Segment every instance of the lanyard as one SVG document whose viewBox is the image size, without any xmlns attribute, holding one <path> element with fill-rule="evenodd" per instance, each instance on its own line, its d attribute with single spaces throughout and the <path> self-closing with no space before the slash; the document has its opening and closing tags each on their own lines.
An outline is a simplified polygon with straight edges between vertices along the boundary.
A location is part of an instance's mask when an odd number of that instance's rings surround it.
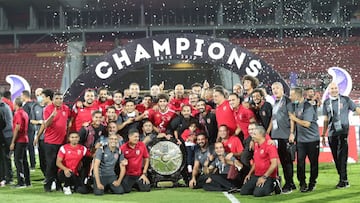
<svg viewBox="0 0 360 203">
<path fill-rule="evenodd" d="M 338 109 L 337 116 L 338 114 L 338 119 L 340 119 L 340 101 L 341 97 L 339 95 L 338 100 Z M 330 100 L 330 109 L 332 117 L 334 117 L 334 113 L 332 104 L 332 100 Z"/>
<path fill-rule="evenodd" d="M 280 97 L 282 98 L 278 101 L 280 102 L 275 103 L 274 106 L 273 111 L 273 115 L 277 114 L 278 110 L 279 112 L 280 107 L 282 104 L 283 97 Z"/>
</svg>

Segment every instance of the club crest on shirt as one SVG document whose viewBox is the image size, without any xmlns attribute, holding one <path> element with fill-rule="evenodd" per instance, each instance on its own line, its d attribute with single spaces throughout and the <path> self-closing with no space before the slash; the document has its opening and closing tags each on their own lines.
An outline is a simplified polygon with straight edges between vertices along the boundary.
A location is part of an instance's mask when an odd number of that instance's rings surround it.
<svg viewBox="0 0 360 203">
<path fill-rule="evenodd" d="M 231 148 L 232 144 L 228 144 L 228 147 Z"/>
<path fill-rule="evenodd" d="M 120 154 L 114 154 L 114 159 L 118 159 L 119 155 Z"/>
<path fill-rule="evenodd" d="M 77 150 L 77 154 L 80 155 L 81 155 L 81 150 Z"/>
<path fill-rule="evenodd" d="M 62 111 L 62 115 L 65 116 L 66 116 L 66 112 L 64 111 Z"/>
<path fill-rule="evenodd" d="M 225 105 L 223 108 L 223 111 L 226 111 L 227 107 Z"/>
<path fill-rule="evenodd" d="M 208 119 L 206 120 L 209 125 L 211 123 L 211 119 L 210 118 L 206 118 Z"/>
<path fill-rule="evenodd" d="M 340 109 L 343 109 L 343 103 L 340 102 Z"/>
<path fill-rule="evenodd" d="M 265 116 L 266 116 L 266 112 L 264 111 L 262 111 L 262 115 Z"/>
<path fill-rule="evenodd" d="M 126 155 L 130 153 L 129 152 L 127 149 L 125 152 Z"/>
<path fill-rule="evenodd" d="M 264 149 L 261 149 L 260 152 L 260 154 L 263 154 L 264 153 Z"/>
<path fill-rule="evenodd" d="M 136 155 L 140 155 L 140 150 L 137 149 L 136 151 Z"/>
</svg>

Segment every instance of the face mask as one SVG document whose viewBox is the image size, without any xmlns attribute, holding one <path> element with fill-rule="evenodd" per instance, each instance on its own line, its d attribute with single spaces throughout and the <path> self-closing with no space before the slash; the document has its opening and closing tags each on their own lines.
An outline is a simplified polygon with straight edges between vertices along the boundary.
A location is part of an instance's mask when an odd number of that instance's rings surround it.
<svg viewBox="0 0 360 203">
<path fill-rule="evenodd" d="M 293 101 L 293 104 L 299 104 L 299 102 L 300 101 L 297 100 Z"/>
<path fill-rule="evenodd" d="M 37 96 L 37 100 L 40 104 L 43 100 L 43 97 L 41 96 Z"/>
</svg>

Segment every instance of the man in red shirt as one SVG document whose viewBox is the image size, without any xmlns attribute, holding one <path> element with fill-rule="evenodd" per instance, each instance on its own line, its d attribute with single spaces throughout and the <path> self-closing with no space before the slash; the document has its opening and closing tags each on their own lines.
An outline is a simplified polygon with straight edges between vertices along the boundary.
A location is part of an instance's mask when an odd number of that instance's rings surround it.
<svg viewBox="0 0 360 203">
<path fill-rule="evenodd" d="M 236 136 L 232 135 L 230 136 L 228 128 L 226 125 L 221 125 L 218 130 L 218 136 L 219 140 L 223 143 L 225 150 L 226 153 L 233 153 L 234 156 L 239 159 L 243 151 L 243 147 L 241 142 L 239 138 Z"/>
<path fill-rule="evenodd" d="M 65 195 L 72 195 L 71 186 L 75 186 L 75 192 L 79 189 L 81 185 L 81 181 L 79 175 L 78 168 L 81 161 L 85 155 L 91 156 L 89 152 L 85 146 L 79 144 L 80 137 L 78 133 L 74 132 L 69 134 L 69 143 L 61 146 L 58 152 L 57 157 L 56 164 L 59 169 L 58 175 L 59 181 L 64 183 L 63 191 Z"/>
<path fill-rule="evenodd" d="M 230 134 L 234 134 L 236 129 L 237 128 L 235 119 L 233 114 L 233 110 L 229 103 L 229 102 L 226 98 L 225 90 L 222 86 L 218 86 L 214 88 L 213 99 L 215 104 L 217 105 L 215 113 L 218 126 L 225 125 L 228 127 Z"/>
<path fill-rule="evenodd" d="M 126 173 L 123 182 L 123 186 L 126 193 L 129 193 L 134 186 L 136 185 L 139 191 L 148 192 L 150 191 L 150 182 L 147 176 L 147 172 L 149 165 L 149 154 L 146 145 L 142 142 L 139 141 L 139 132 L 135 129 L 130 129 L 129 132 L 129 141 L 121 146 L 121 150 L 124 155 L 125 159 L 127 159 L 128 163 L 126 166 Z"/>
<path fill-rule="evenodd" d="M 72 125 L 71 130 L 74 131 L 79 132 L 79 131 L 84 124 L 85 123 L 91 123 L 92 119 L 92 113 L 95 111 L 100 110 L 101 112 L 101 109 L 95 100 L 95 91 L 91 89 L 89 89 L 85 91 L 84 98 L 85 101 L 79 106 L 75 106 L 73 107 L 72 116 Z"/>
<path fill-rule="evenodd" d="M 29 165 L 27 160 L 26 151 L 29 140 L 28 135 L 28 128 L 29 118 L 27 114 L 22 107 L 22 102 L 20 97 L 15 99 L 14 104 L 15 113 L 13 119 L 13 136 L 12 141 L 10 146 L 10 150 L 13 151 L 14 149 L 14 160 L 16 168 L 17 176 L 17 184 L 15 187 L 19 188 L 23 188 L 31 185 L 30 180 Z"/>
<path fill-rule="evenodd" d="M 143 117 L 144 118 L 146 118 L 146 114 L 148 118 L 154 125 L 154 130 L 159 133 L 167 133 L 168 126 L 171 121 L 176 115 L 176 113 L 172 110 L 168 108 L 168 99 L 167 95 L 163 94 L 159 94 L 158 97 L 158 110 L 155 110 L 151 109 L 147 111 L 144 112 Z"/>
<path fill-rule="evenodd" d="M 45 129 L 44 138 L 44 150 L 46 154 L 46 160 L 47 164 L 46 169 L 46 182 L 44 186 L 45 192 L 50 192 L 52 182 L 55 181 L 57 185 L 57 190 L 61 190 L 61 186 L 57 178 L 57 174 L 56 157 L 59 149 L 65 142 L 66 138 L 68 118 L 70 117 L 70 111 L 69 107 L 63 104 L 63 94 L 56 92 L 58 93 L 54 93 L 53 99 L 53 103 L 45 107 L 44 112 L 44 125 Z"/>
<path fill-rule="evenodd" d="M 102 87 L 98 89 L 98 100 L 95 101 L 96 105 L 98 105 L 98 107 L 102 109 L 103 113 L 103 115 L 105 115 L 107 107 L 112 106 L 114 103 L 113 99 L 111 98 L 111 94 L 109 94 L 108 88 Z"/>
<path fill-rule="evenodd" d="M 170 100 L 169 105 L 170 109 L 174 110 L 175 112 L 179 112 L 181 111 L 181 107 L 185 104 L 189 104 L 189 100 L 186 96 L 185 98 L 185 93 L 184 86 L 181 84 L 176 84 L 174 92 L 175 96 L 174 98 Z"/>
<path fill-rule="evenodd" d="M 277 179 L 277 170 L 278 156 L 276 147 L 267 141 L 264 127 L 260 125 L 253 123 L 249 125 L 249 131 L 251 136 L 255 143 L 254 156 L 254 162 L 250 171 L 246 177 L 240 193 L 243 195 L 253 195 L 259 197 L 270 195 L 275 189 L 275 193 L 278 194 L 281 192 L 281 188 Z"/>
</svg>

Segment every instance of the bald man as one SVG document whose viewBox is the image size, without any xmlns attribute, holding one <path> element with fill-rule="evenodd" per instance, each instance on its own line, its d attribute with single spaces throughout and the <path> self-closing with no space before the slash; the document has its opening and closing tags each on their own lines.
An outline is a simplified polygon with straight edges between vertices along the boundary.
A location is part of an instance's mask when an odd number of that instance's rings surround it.
<svg viewBox="0 0 360 203">
<path fill-rule="evenodd" d="M 339 94 L 339 89 L 337 83 L 329 83 L 329 98 L 324 101 L 323 109 L 324 121 L 322 137 L 322 144 L 325 145 L 325 136 L 328 129 L 328 140 L 339 177 L 339 181 L 335 188 L 340 189 L 350 187 L 348 180 L 347 173 L 348 144 L 349 120 L 349 110 L 355 111 L 360 115 L 360 108 L 356 106 L 352 100 L 348 97 Z"/>
</svg>

